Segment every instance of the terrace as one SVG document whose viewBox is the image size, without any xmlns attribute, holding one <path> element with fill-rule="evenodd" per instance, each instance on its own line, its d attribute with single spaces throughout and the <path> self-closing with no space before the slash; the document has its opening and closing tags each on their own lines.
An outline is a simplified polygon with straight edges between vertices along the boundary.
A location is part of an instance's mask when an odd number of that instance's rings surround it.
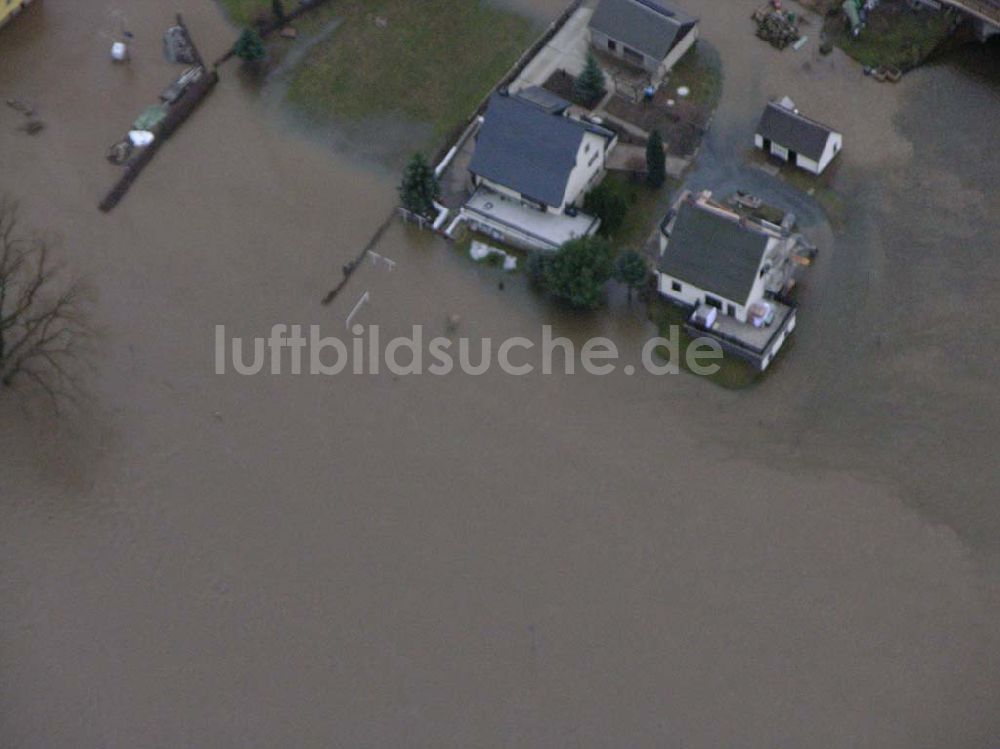
<svg viewBox="0 0 1000 749">
<path fill-rule="evenodd" d="M 717 340 L 725 351 L 733 354 L 749 362 L 761 370 L 766 369 L 796 325 L 796 308 L 773 300 L 766 301 L 774 309 L 774 318 L 770 325 L 758 327 L 748 323 L 743 323 L 724 314 L 717 314 L 712 326 L 705 326 L 698 321 L 699 316 L 705 309 L 704 303 L 695 309 L 685 324 L 686 331 L 694 337 L 707 336 Z"/>
<path fill-rule="evenodd" d="M 569 240 L 592 234 L 600 224 L 596 218 L 582 213 L 560 215 L 536 210 L 480 186 L 461 210 L 461 214 L 472 229 L 500 238 L 525 249 L 554 250 Z"/>
</svg>

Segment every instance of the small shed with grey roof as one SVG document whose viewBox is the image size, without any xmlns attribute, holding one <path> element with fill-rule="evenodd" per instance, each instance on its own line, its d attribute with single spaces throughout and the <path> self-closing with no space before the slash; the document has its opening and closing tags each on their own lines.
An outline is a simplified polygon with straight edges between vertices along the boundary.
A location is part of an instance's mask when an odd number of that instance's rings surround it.
<svg viewBox="0 0 1000 749">
<path fill-rule="evenodd" d="M 834 130 L 801 114 L 795 107 L 793 102 L 787 98 L 781 102 L 770 102 L 766 107 L 759 122 L 755 136 L 755 145 L 766 152 L 814 174 L 821 174 L 840 151 L 842 147 L 842 135 Z"/>
<path fill-rule="evenodd" d="M 591 42 L 596 49 L 643 68 L 650 73 L 652 84 L 658 85 L 674 65 L 694 43 L 698 36 L 698 20 L 680 11 L 672 9 L 657 0 L 601 0 L 590 21 Z"/>
</svg>

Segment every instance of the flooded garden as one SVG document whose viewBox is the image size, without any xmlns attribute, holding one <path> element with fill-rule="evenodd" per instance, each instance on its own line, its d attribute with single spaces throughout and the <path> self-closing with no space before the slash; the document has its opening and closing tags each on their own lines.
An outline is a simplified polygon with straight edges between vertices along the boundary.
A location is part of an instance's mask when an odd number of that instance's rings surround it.
<svg viewBox="0 0 1000 749">
<path fill-rule="evenodd" d="M 121 169 L 105 161 L 107 148 L 178 72 L 162 56 L 162 35 L 180 11 L 207 59 L 228 50 L 257 5 L 200 1 L 66 4 L 44 0 L 0 30 L 0 99 L 28 102 L 46 127 L 30 136 L 22 113 L 0 105 L 0 191 L 18 199 L 25 224 L 45 235 L 65 267 L 87 284 L 95 350 L 83 400 L 57 413 L 41 394 L 0 392 L 0 744 L 13 747 L 266 746 L 872 746 L 987 746 L 1000 732 L 995 694 L 1000 685 L 1000 469 L 994 455 L 1000 396 L 995 386 L 1000 167 L 988 126 L 1000 112 L 1000 56 L 995 42 L 960 48 L 886 86 L 839 49 L 821 55 L 818 41 L 779 51 L 754 36 L 753 1 L 676 3 L 699 18 L 722 77 L 718 105 L 695 161 L 671 189 L 748 191 L 793 213 L 820 252 L 805 285 L 796 340 L 759 383 L 733 391 L 692 375 L 512 376 L 221 376 L 214 373 L 213 330 L 219 324 L 241 336 L 266 335 L 274 323 L 317 324 L 338 335 L 362 294 L 369 297 L 351 319 L 393 337 L 418 324 L 437 334 L 537 338 L 543 324 L 575 344 L 607 335 L 630 357 L 657 331 L 644 306 L 613 289 L 602 313 L 572 313 L 497 269 L 473 264 L 438 236 L 395 221 L 379 237 L 379 262 L 364 262 L 332 304 L 321 302 L 396 205 L 401 157 L 437 146 L 566 4 L 549 1 L 330 3 L 289 39 L 274 39 L 275 76 L 262 85 L 226 62 L 212 97 L 178 130 L 111 214 L 96 206 Z M 765 102 L 785 96 L 844 133 L 844 151 L 822 181 L 809 183 L 753 155 L 753 131 Z M 133 39 L 127 66 L 108 59 L 124 20 Z M 441 54 L 407 58 L 401 49 L 438 33 Z M 422 15 L 415 6 L 440 6 L 441 18 Z M 301 64 L 282 65 L 302 43 Z"/>
</svg>

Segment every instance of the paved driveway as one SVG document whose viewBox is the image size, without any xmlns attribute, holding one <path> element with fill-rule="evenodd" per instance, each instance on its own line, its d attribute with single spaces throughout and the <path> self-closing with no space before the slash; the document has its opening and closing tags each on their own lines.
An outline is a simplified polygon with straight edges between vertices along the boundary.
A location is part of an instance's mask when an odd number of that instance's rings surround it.
<svg viewBox="0 0 1000 749">
<path fill-rule="evenodd" d="M 581 6 L 567 21 L 559 31 L 525 68 L 510 87 L 515 92 L 527 87 L 543 84 L 556 70 L 563 69 L 575 76 L 582 71 L 586 60 L 589 43 L 588 25 L 594 11 L 592 7 Z"/>
</svg>

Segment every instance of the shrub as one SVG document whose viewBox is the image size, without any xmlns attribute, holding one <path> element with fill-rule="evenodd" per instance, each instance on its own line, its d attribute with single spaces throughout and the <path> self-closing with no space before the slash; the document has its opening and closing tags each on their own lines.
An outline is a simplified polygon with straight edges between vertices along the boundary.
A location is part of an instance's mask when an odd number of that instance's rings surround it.
<svg viewBox="0 0 1000 749">
<path fill-rule="evenodd" d="M 583 208 L 585 212 L 595 216 L 601 220 L 600 233 L 604 236 L 612 235 L 621 228 L 629 209 L 630 203 L 629 199 L 622 188 L 615 183 L 605 181 L 585 196 Z"/>
<path fill-rule="evenodd" d="M 399 189 L 400 198 L 404 207 L 414 213 L 430 218 L 434 213 L 434 201 L 440 197 L 440 186 L 433 170 L 422 154 L 416 153 L 412 157 L 405 170 Z"/>
<path fill-rule="evenodd" d="M 243 31 L 233 47 L 234 54 L 245 62 L 252 63 L 262 61 L 266 56 L 266 50 L 263 41 L 258 33 L 252 29 L 247 28 Z"/>
<path fill-rule="evenodd" d="M 603 95 L 605 91 L 605 76 L 593 54 L 588 54 L 584 69 L 574 82 L 574 93 L 579 102 L 589 106 L 595 104 Z"/>
<path fill-rule="evenodd" d="M 595 309 L 602 303 L 604 286 L 611 276 L 613 251 L 609 241 L 599 237 L 583 237 L 566 242 L 545 264 L 545 288 L 555 296 L 580 309 Z"/>
<path fill-rule="evenodd" d="M 629 290 L 629 298 L 631 299 L 633 291 L 644 286 L 649 276 L 649 269 L 645 259 L 637 252 L 633 250 L 626 250 L 616 258 L 613 271 L 613 276 L 615 280 L 626 285 Z"/>
</svg>

